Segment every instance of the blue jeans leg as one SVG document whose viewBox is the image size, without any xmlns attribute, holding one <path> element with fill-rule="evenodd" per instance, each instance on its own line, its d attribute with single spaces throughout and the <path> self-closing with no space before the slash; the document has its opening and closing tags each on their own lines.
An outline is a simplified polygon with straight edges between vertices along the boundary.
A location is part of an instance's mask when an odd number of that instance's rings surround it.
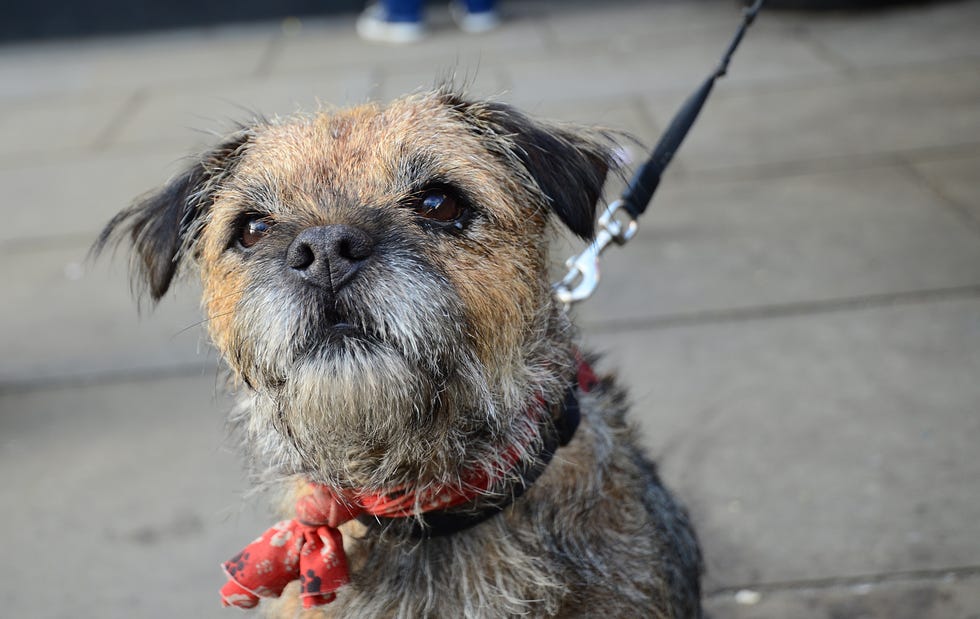
<svg viewBox="0 0 980 619">
<path fill-rule="evenodd" d="M 466 0 L 465 4 L 468 13 L 481 13 L 493 11 L 495 2 L 494 0 Z"/>
<path fill-rule="evenodd" d="M 422 0 L 384 0 L 383 4 L 388 22 L 419 23 L 422 21 Z"/>
</svg>

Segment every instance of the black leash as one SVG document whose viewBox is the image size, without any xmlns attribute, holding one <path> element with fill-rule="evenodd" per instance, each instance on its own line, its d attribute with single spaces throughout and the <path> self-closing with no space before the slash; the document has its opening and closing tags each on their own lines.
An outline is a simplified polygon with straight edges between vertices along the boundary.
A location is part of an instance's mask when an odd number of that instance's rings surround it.
<svg viewBox="0 0 980 619">
<path fill-rule="evenodd" d="M 612 241 L 621 246 L 632 239 L 637 229 L 637 219 L 647 208 L 660 182 L 663 173 L 669 164 L 697 118 L 716 81 L 727 73 L 732 56 L 762 7 L 764 0 L 756 0 L 752 5 L 744 9 L 743 20 L 716 69 L 682 105 L 661 137 L 648 160 L 638 169 L 621 197 L 610 205 L 599 219 L 599 229 L 593 242 L 581 254 L 568 260 L 569 273 L 555 286 L 555 294 L 566 306 L 589 297 L 594 291 L 599 279 L 598 257 Z"/>
</svg>

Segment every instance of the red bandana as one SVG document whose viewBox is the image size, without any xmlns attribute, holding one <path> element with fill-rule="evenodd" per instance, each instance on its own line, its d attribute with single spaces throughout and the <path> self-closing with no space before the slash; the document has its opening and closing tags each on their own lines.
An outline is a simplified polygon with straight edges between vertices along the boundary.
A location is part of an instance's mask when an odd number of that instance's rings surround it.
<svg viewBox="0 0 980 619">
<path fill-rule="evenodd" d="M 309 608 L 330 603 L 336 596 L 336 590 L 349 582 L 348 567 L 339 526 L 363 514 L 389 518 L 401 518 L 454 507 L 472 501 L 490 490 L 495 483 L 518 463 L 520 448 L 513 446 L 503 454 L 501 467 L 491 475 L 481 470 L 468 475 L 459 487 L 436 488 L 421 493 L 395 490 L 385 494 L 360 494 L 352 491 L 341 495 L 326 485 L 310 484 L 312 493 L 299 499 L 296 505 L 296 518 L 279 522 L 222 566 L 229 579 L 221 590 L 222 605 L 243 608 L 252 608 L 258 605 L 260 597 L 278 597 L 289 582 L 300 579 L 303 608 Z M 587 363 L 579 358 L 578 385 L 584 391 L 590 391 L 597 379 Z"/>
</svg>

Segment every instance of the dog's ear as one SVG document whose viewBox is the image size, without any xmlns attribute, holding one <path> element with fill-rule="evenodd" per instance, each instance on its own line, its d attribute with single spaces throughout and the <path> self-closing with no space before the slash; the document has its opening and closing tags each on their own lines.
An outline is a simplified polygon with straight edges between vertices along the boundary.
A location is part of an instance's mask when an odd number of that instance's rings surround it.
<svg viewBox="0 0 980 619">
<path fill-rule="evenodd" d="M 554 214 L 575 234 L 587 240 L 594 236 L 596 208 L 607 174 L 614 162 L 610 136 L 600 131 L 551 124 L 535 120 L 507 105 L 495 102 L 467 103 L 449 93 L 443 93 L 449 103 L 466 114 L 477 129 L 485 133 L 495 134 L 509 145 L 510 155 L 516 159 L 530 178 L 546 197 Z"/>
<path fill-rule="evenodd" d="M 140 198 L 130 207 L 117 214 L 106 226 L 92 247 L 92 254 L 99 254 L 108 244 L 118 242 L 128 235 L 132 245 L 131 271 L 135 287 L 140 290 L 146 290 L 154 301 L 158 301 L 167 291 L 187 253 L 192 250 L 209 211 L 216 191 L 222 182 L 233 170 L 253 134 L 251 130 L 243 129 L 230 136 L 223 143 L 199 157 L 184 171 L 170 180 L 164 187 Z"/>
</svg>

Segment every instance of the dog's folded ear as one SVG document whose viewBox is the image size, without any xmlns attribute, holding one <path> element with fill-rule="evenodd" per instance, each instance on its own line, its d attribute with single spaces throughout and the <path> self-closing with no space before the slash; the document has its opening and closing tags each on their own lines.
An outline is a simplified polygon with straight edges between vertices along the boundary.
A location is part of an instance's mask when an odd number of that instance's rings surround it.
<svg viewBox="0 0 980 619">
<path fill-rule="evenodd" d="M 252 130 L 242 129 L 231 136 L 218 146 L 199 157 L 184 171 L 170 180 L 164 187 L 140 198 L 130 207 L 117 214 L 107 225 L 93 245 L 92 254 L 98 254 L 109 244 L 118 243 L 128 236 L 132 245 L 131 271 L 136 289 L 147 291 L 154 301 L 158 301 L 166 292 L 185 257 L 193 248 L 220 183 L 233 169 L 252 136 Z"/>
<path fill-rule="evenodd" d="M 596 207 L 608 172 L 614 164 L 611 136 L 597 130 L 548 123 L 532 119 L 508 105 L 496 102 L 467 103 L 457 99 L 450 104 L 464 111 L 479 130 L 496 134 L 511 146 L 510 150 L 549 202 L 553 213 L 575 234 L 587 240 L 594 236 Z"/>
</svg>

